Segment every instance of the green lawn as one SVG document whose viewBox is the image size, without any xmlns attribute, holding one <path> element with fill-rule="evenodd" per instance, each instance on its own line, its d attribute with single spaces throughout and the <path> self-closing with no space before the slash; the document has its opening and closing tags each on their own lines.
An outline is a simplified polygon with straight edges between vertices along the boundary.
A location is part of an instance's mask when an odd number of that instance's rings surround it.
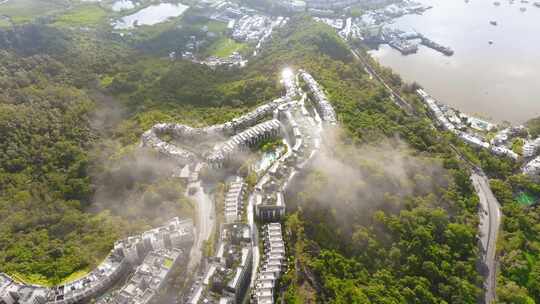
<svg viewBox="0 0 540 304">
<path fill-rule="evenodd" d="M 167 257 L 164 261 L 164 265 L 163 266 L 169 269 L 171 268 L 173 264 L 173 260 L 172 260 L 168 258 Z"/>
<path fill-rule="evenodd" d="M 69 11 L 62 15 L 56 20 L 55 25 L 62 26 L 91 26 L 99 24 L 107 16 L 107 12 L 99 6 L 94 4 L 95 5 L 83 5 Z"/>
<path fill-rule="evenodd" d="M 231 39 L 226 37 L 222 37 L 209 46 L 207 50 L 207 54 L 213 56 L 224 58 L 230 56 L 234 52 L 238 52 L 245 48 L 247 45 L 243 43 L 238 43 Z"/>
<path fill-rule="evenodd" d="M 9 0 L 8 2 L 0 5 L 0 15 L 5 15 L 10 17 L 13 23 L 20 24 L 32 21 L 38 17 L 45 16 L 57 12 L 59 12 L 67 7 L 67 1 L 59 0 Z"/>
</svg>

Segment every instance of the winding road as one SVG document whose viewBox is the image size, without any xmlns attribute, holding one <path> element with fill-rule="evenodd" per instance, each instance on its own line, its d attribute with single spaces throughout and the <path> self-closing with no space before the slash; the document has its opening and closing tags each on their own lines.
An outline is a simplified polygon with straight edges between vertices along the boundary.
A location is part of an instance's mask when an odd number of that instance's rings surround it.
<svg viewBox="0 0 540 304">
<path fill-rule="evenodd" d="M 188 266 L 188 272 L 192 272 L 201 263 L 203 255 L 202 253 L 204 241 L 208 240 L 215 226 L 215 207 L 213 201 L 207 193 L 206 194 L 201 184 L 201 180 L 190 184 L 189 184 L 186 191 L 186 195 L 194 201 L 196 202 L 197 217 L 196 226 L 196 236 L 190 254 L 190 258 Z M 189 195 L 189 188 L 194 188 L 198 190 L 193 195 Z"/>
<path fill-rule="evenodd" d="M 501 215 L 500 206 L 489 185 L 489 180 L 482 171 L 473 170 L 471 177 L 472 182 L 480 200 L 480 206 L 479 210 L 480 222 L 479 226 L 480 234 L 480 239 L 484 252 L 483 261 L 487 269 L 486 278 L 484 284 L 485 292 L 484 303 L 493 303 L 496 298 L 496 273 L 497 269 L 496 252 L 496 242 L 501 220 Z"/>
</svg>

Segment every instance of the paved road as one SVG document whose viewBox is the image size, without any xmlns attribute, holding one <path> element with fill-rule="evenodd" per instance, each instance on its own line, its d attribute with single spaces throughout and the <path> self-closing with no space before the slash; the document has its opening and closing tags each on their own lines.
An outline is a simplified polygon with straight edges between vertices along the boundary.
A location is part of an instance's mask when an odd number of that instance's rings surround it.
<svg viewBox="0 0 540 304">
<path fill-rule="evenodd" d="M 247 214 L 248 224 L 250 227 L 252 234 L 252 247 L 253 259 L 252 273 L 250 283 L 250 287 L 253 287 L 256 279 L 257 274 L 257 270 L 260 262 L 258 230 L 256 223 L 254 219 L 254 211 L 255 197 L 252 192 L 249 196 L 247 210 Z"/>
<path fill-rule="evenodd" d="M 188 271 L 191 272 L 201 263 L 202 257 L 203 242 L 209 238 L 215 226 L 215 212 L 213 200 L 205 193 L 200 181 L 194 183 L 190 183 L 187 188 L 187 191 L 194 186 L 197 190 L 191 197 L 187 192 L 187 196 L 191 198 L 196 203 L 197 217 L 196 225 L 197 235 L 196 233 L 194 244 L 191 250 L 190 259 L 188 266 Z"/>
<path fill-rule="evenodd" d="M 496 272 L 497 268 L 496 255 L 496 244 L 498 232 L 500 226 L 501 216 L 500 206 L 498 202 L 490 188 L 488 178 L 481 172 L 472 172 L 471 179 L 475 189 L 480 199 L 480 223 L 479 227 L 480 231 L 480 238 L 484 253 L 483 260 L 487 268 L 488 273 L 486 274 L 485 289 L 485 303 L 494 303 L 496 296 Z"/>
</svg>

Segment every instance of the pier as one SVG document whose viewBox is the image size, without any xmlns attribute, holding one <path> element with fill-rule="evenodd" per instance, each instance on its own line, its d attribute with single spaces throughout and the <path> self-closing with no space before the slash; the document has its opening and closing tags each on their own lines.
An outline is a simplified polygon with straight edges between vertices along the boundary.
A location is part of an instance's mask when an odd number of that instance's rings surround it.
<svg viewBox="0 0 540 304">
<path fill-rule="evenodd" d="M 440 52 L 445 55 L 447 56 L 451 56 L 455 53 L 454 52 L 450 47 L 446 47 L 439 44 L 423 36 L 420 37 L 421 41 L 421 44 L 425 46 Z"/>
<path fill-rule="evenodd" d="M 381 41 L 388 44 L 390 46 L 399 51 L 404 55 L 407 55 L 415 53 L 418 51 L 418 44 L 421 44 L 427 47 L 435 50 L 447 56 L 452 56 L 455 52 L 449 47 L 443 46 L 432 40 L 428 38 L 422 34 L 414 31 L 410 32 L 406 32 L 396 29 L 385 29 L 381 35 Z"/>
</svg>

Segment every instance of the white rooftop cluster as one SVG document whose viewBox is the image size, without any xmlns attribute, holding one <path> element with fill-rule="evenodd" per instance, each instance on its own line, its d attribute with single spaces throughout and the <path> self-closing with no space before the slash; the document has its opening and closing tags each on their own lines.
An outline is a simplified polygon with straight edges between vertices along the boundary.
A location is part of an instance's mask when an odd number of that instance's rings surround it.
<svg viewBox="0 0 540 304">
<path fill-rule="evenodd" d="M 352 29 L 353 28 L 352 17 L 351 19 L 350 17 L 346 19 L 345 24 L 345 25 L 338 33 L 341 38 L 347 40 L 351 37 Z"/>
<path fill-rule="evenodd" d="M 5 274 L 0 273 L 0 303 L 11 304 L 72 304 L 87 301 L 98 296 L 114 286 L 118 279 L 130 271 L 131 267 L 140 263 L 148 253 L 154 250 L 173 250 L 187 247 L 193 242 L 193 224 L 191 220 L 181 220 L 176 217 L 169 221 L 166 225 L 147 231 L 140 235 L 116 242 L 114 248 L 109 255 L 98 267 L 82 278 L 60 285 L 48 288 L 40 286 L 17 283 Z M 141 303 L 139 302 L 123 302 L 127 303 Z"/>
<path fill-rule="evenodd" d="M 233 223 L 241 219 L 241 214 L 243 207 L 244 198 L 247 186 L 244 181 L 241 177 L 237 177 L 235 181 L 229 184 L 229 188 L 227 193 L 225 197 L 224 206 L 224 211 L 225 223 Z"/>
<path fill-rule="evenodd" d="M 244 15 L 236 22 L 233 31 L 232 35 L 233 39 L 240 41 L 250 41 L 255 42 L 259 40 L 265 33 L 267 29 L 272 23 L 271 18 L 261 15 Z"/>
<path fill-rule="evenodd" d="M 281 223 L 271 223 L 263 226 L 264 256 L 263 261 L 259 268 L 252 297 L 254 304 L 271 304 L 275 303 L 274 298 L 274 294 L 277 281 L 284 270 L 285 264 L 285 246 L 282 235 Z"/>
<path fill-rule="evenodd" d="M 526 141 L 524 145 L 523 146 L 523 156 L 526 157 L 531 157 L 538 153 L 538 152 L 540 149 L 540 137 L 534 140 Z"/>
<path fill-rule="evenodd" d="M 522 168 L 522 172 L 525 174 L 532 176 L 536 176 L 540 175 L 540 156 L 538 156 L 530 161 Z"/>
<path fill-rule="evenodd" d="M 510 158 L 514 160 L 518 160 L 519 156 L 519 155 L 510 149 L 504 146 L 499 146 L 491 145 L 490 148 L 491 152 L 496 155 L 499 156 L 505 156 Z"/>
<path fill-rule="evenodd" d="M 144 259 L 141 265 L 137 267 L 135 272 L 130 279 L 121 289 L 114 298 L 106 298 L 97 302 L 100 304 L 108 303 L 121 304 L 145 304 L 154 302 L 165 285 L 171 273 L 171 269 L 175 268 L 183 258 L 183 252 L 179 249 L 174 248 L 172 249 L 160 249 L 150 252 Z"/>
<path fill-rule="evenodd" d="M 272 33 L 274 28 L 278 27 L 282 27 L 288 22 L 289 18 L 285 18 L 280 16 L 273 21 L 271 23 L 265 30 L 263 34 L 257 43 L 255 47 L 255 49 L 253 53 L 253 56 L 257 56 L 257 55 L 263 44 L 270 37 Z"/>
<path fill-rule="evenodd" d="M 197 158 L 197 154 L 167 142 L 160 138 L 166 135 L 170 136 L 173 140 L 184 141 L 194 144 L 209 141 L 214 141 L 224 136 L 228 136 L 253 125 L 272 113 L 278 106 L 286 101 L 286 99 L 279 98 L 258 107 L 254 110 L 228 122 L 203 128 L 195 128 L 181 124 L 167 123 L 161 123 L 155 125 L 141 136 L 143 146 L 152 148 L 165 155 L 169 156 L 183 164 L 194 162 Z"/>
<path fill-rule="evenodd" d="M 152 148 L 161 154 L 166 155 L 182 163 L 187 163 L 195 161 L 196 155 L 191 152 L 169 143 L 159 138 L 157 131 L 162 132 L 168 129 L 174 129 L 183 125 L 163 124 L 158 124 L 151 129 L 142 134 L 142 144 L 143 146 Z"/>
<path fill-rule="evenodd" d="M 450 131 L 457 135 L 462 140 L 473 147 L 490 150 L 494 154 L 500 156 L 505 156 L 515 160 L 519 158 L 518 154 L 503 145 L 508 141 L 509 137 L 522 131 L 523 127 L 512 127 L 499 132 L 491 142 L 491 144 L 476 135 L 459 130 L 463 127 L 461 120 L 452 110 L 442 110 L 437 101 L 422 89 L 418 89 L 417 93 L 422 99 L 431 113 L 444 130 Z M 489 130 L 493 128 L 493 125 L 478 119 L 463 115 L 474 128 L 484 130 Z"/>
<path fill-rule="evenodd" d="M 458 132 L 455 127 L 446 117 L 437 104 L 435 99 L 434 99 L 422 89 L 418 89 L 417 92 L 426 104 L 431 112 L 444 129 L 455 133 L 458 134 Z"/>
<path fill-rule="evenodd" d="M 484 141 L 480 138 L 474 135 L 465 132 L 459 131 L 457 131 L 458 137 L 462 139 L 466 143 L 478 148 L 483 148 L 487 149 L 490 147 L 489 143 L 488 143 Z"/>
<path fill-rule="evenodd" d="M 343 19 L 321 18 L 323 17 L 314 17 L 313 19 L 318 22 L 324 23 L 337 30 L 341 30 L 342 29 L 344 24 Z"/>
<path fill-rule="evenodd" d="M 278 120 L 272 119 L 249 128 L 235 135 L 225 142 L 215 146 L 213 151 L 205 158 L 211 166 L 220 167 L 225 163 L 229 161 L 234 157 L 238 156 L 238 153 L 245 151 L 249 148 L 254 146 L 262 141 L 274 138 L 280 134 L 281 130 L 281 125 Z"/>
<path fill-rule="evenodd" d="M 183 59 L 191 59 L 191 61 L 209 66 L 210 67 L 224 66 L 235 67 L 244 67 L 248 62 L 248 60 L 244 58 L 241 54 L 237 52 L 233 52 L 232 54 L 225 58 L 218 57 L 214 56 L 211 56 L 203 60 L 197 60 L 192 56 L 190 56 L 189 51 L 183 54 Z"/>
<path fill-rule="evenodd" d="M 11 304 L 44 304 L 48 302 L 46 296 L 48 292 L 47 288 L 40 286 L 22 284 L 14 280 L 10 277 L 3 273 L 0 273 L 0 303 Z"/>
<path fill-rule="evenodd" d="M 523 157 L 529 158 L 534 156 L 538 154 L 540 149 L 540 137 L 534 140 L 526 141 L 523 147 Z M 540 156 L 538 156 L 526 163 L 522 169 L 522 173 L 532 176 L 536 176 L 540 175 Z"/>
<path fill-rule="evenodd" d="M 498 132 L 491 141 L 490 143 L 493 145 L 499 146 L 507 144 L 510 139 L 520 134 L 525 132 L 525 128 L 522 126 L 513 126 L 504 129 Z"/>
<path fill-rule="evenodd" d="M 304 71 L 300 71 L 301 75 L 303 79 L 307 84 L 311 93 L 312 93 L 315 100 L 315 104 L 320 116 L 323 121 L 332 124 L 336 124 L 337 121 L 335 112 L 331 104 L 326 97 L 326 96 L 312 76 L 308 73 Z"/>
<path fill-rule="evenodd" d="M 220 242 L 215 256 L 211 258 L 211 261 L 203 275 L 193 286 L 190 294 L 185 302 L 191 304 L 206 303 L 242 303 L 247 291 L 252 272 L 252 260 L 253 254 L 251 244 L 251 231 L 248 225 L 237 223 L 232 224 L 224 224 L 221 229 Z"/>
<path fill-rule="evenodd" d="M 190 246 L 193 240 L 193 224 L 192 219 L 180 220 L 177 216 L 169 221 L 166 225 L 146 231 L 141 234 L 129 237 L 125 239 L 115 242 L 114 249 L 127 259 L 127 261 L 133 265 L 139 264 L 150 251 L 154 250 L 170 248 L 180 248 Z"/>
</svg>

